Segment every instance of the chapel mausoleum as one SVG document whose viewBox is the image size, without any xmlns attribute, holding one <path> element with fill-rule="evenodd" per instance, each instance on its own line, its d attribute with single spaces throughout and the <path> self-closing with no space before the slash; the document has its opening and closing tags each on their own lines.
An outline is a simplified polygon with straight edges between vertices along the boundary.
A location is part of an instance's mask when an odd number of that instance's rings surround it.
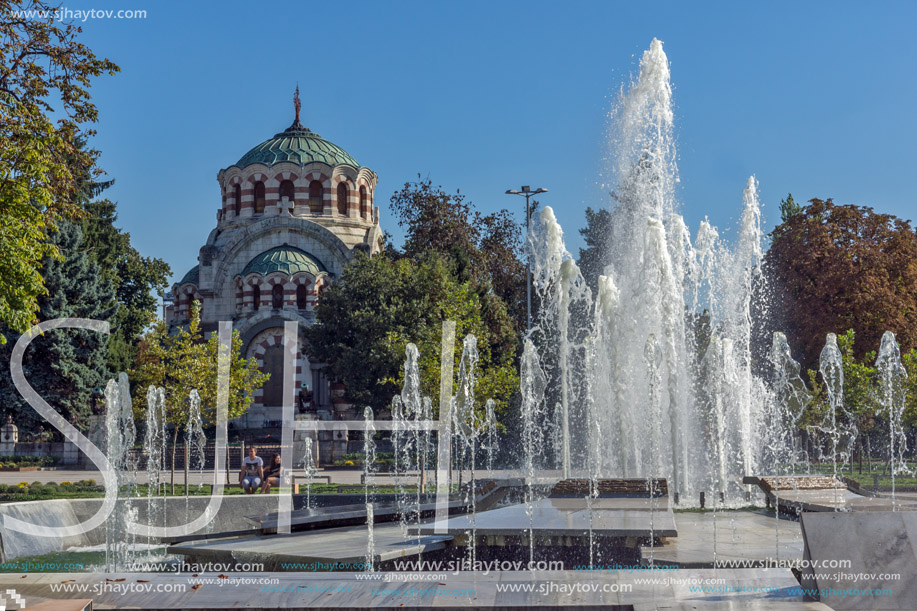
<svg viewBox="0 0 917 611">
<path fill-rule="evenodd" d="M 222 196 L 216 226 L 199 252 L 198 261 L 172 289 L 172 303 L 166 307 L 166 321 L 175 327 L 189 322 L 193 300 L 202 303 L 201 322 L 204 332 L 215 331 L 219 321 L 231 320 L 241 336 L 245 358 L 255 357 L 263 371 L 272 375 L 263 388 L 255 393 L 253 404 L 240 424 L 245 428 L 273 427 L 280 421 L 284 386 L 292 383 L 297 394 L 305 385 L 313 390 L 312 408 L 331 411 L 331 390 L 320 363 L 311 362 L 304 350 L 305 340 L 299 337 L 300 352 L 296 356 L 295 380 L 284 380 L 282 337 L 284 322 L 295 321 L 302 327 L 314 323 L 315 300 L 342 272 L 345 265 L 361 250 L 374 255 L 383 245 L 378 208 L 372 205 L 378 176 L 371 169 L 361 166 L 348 152 L 300 124 L 298 88 L 295 100 L 296 116 L 291 126 L 251 149 L 235 163 L 216 174 Z"/>
</svg>

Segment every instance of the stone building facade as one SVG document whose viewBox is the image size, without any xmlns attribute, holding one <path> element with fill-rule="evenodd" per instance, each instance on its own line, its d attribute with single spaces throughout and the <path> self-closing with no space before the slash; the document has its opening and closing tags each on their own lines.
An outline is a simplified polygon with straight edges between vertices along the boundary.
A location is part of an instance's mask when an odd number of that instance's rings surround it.
<svg viewBox="0 0 917 611">
<path fill-rule="evenodd" d="M 297 355 L 295 380 L 283 380 L 283 324 L 288 321 L 299 322 L 299 328 L 313 323 L 316 299 L 335 280 L 358 250 L 374 254 L 383 246 L 378 207 L 373 204 L 378 179 L 374 171 L 361 165 L 347 152 L 300 124 L 297 90 L 295 120 L 290 127 L 251 149 L 235 163 L 217 173 L 221 199 L 214 227 L 199 252 L 198 261 L 172 288 L 172 303 L 166 307 L 166 320 L 171 325 L 187 324 L 193 301 L 201 302 L 203 331 L 215 331 L 219 321 L 231 320 L 241 336 L 246 358 L 255 357 L 263 371 L 271 374 L 271 380 L 256 394 L 251 408 L 240 424 L 247 429 L 271 426 L 280 421 L 284 385 L 293 384 L 297 395 L 304 384 L 313 391 L 313 408 L 331 411 L 331 390 L 320 363 L 310 362 L 300 336 L 300 351 Z"/>
</svg>

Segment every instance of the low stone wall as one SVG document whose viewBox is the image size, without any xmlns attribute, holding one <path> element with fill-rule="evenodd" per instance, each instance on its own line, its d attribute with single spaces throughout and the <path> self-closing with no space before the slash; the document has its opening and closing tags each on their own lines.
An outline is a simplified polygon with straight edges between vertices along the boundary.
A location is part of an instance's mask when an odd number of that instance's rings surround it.
<svg viewBox="0 0 917 611">
<path fill-rule="evenodd" d="M 80 465 L 82 455 L 77 446 L 68 440 L 63 442 L 40 442 L 18 443 L 0 443 L 0 456 L 23 456 L 34 457 L 47 456 L 58 458 L 58 465 Z"/>
<path fill-rule="evenodd" d="M 52 500 L 0 504 L 0 519 L 9 516 L 45 527 L 74 526 L 92 517 L 101 507 L 103 499 L 56 499 Z M 20 557 L 65 551 L 70 548 L 105 544 L 106 534 L 104 525 L 87 533 L 71 537 L 53 537 L 30 535 L 9 529 L 4 523 L 0 521 L 0 550 L 4 561 Z M 279 495 L 234 495 L 222 497 L 219 509 L 208 527 L 199 532 L 227 531 L 252 529 L 253 525 L 245 516 L 257 516 L 277 511 Z M 155 511 L 165 509 L 157 521 L 157 525 L 176 526 L 189 522 L 202 515 L 210 501 L 210 497 L 171 497 L 156 499 L 153 505 Z M 131 503 L 138 513 L 137 521 L 146 524 L 150 505 L 144 498 Z M 293 509 L 302 508 L 306 501 L 303 495 L 293 495 Z M 115 511 L 125 510 L 119 506 Z"/>
</svg>

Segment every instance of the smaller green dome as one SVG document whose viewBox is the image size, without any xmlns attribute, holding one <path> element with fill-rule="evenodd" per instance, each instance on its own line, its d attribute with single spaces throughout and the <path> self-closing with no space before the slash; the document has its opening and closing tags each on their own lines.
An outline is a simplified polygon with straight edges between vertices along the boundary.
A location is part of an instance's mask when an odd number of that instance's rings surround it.
<svg viewBox="0 0 917 611">
<path fill-rule="evenodd" d="M 178 283 L 180 286 L 188 283 L 196 285 L 200 284 L 199 283 L 199 265 L 195 265 L 194 267 L 190 269 Z"/>
<path fill-rule="evenodd" d="M 306 272 L 316 276 L 320 273 L 327 273 L 326 269 L 320 261 L 312 255 L 298 248 L 285 244 L 267 251 L 258 255 L 247 264 L 240 275 L 244 277 L 252 273 L 264 276 L 274 272 L 281 272 L 291 276 L 300 272 Z"/>
</svg>

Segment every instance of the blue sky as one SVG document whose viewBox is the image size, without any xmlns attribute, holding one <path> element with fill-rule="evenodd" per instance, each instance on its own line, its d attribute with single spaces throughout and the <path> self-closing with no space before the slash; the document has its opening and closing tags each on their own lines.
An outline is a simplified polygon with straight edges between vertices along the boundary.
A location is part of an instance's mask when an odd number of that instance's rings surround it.
<svg viewBox="0 0 917 611">
<path fill-rule="evenodd" d="M 94 145 L 102 151 L 101 165 L 117 183 L 107 194 L 119 203 L 120 223 L 143 254 L 166 259 L 177 278 L 196 263 L 197 252 L 214 226 L 220 199 L 216 173 L 292 122 L 292 92 L 298 81 L 303 97 L 302 122 L 380 174 L 376 203 L 382 207 L 382 227 L 401 237 L 386 207 L 391 194 L 419 173 L 450 190 L 460 189 L 484 212 L 514 206 L 521 222 L 523 200 L 503 193 L 526 183 L 551 189 L 542 201 L 554 208 L 575 254 L 586 206 L 609 205 L 599 183 L 604 166 L 607 114 L 622 83 L 628 82 L 653 37 L 663 40 L 672 68 L 679 154 L 681 210 L 693 232 L 705 216 L 722 229 L 731 229 L 738 217 L 746 177 L 757 174 L 768 231 L 779 219 L 778 202 L 790 191 L 798 201 L 819 197 L 868 206 L 909 219 L 915 218 L 913 177 L 917 158 L 917 38 L 913 34 L 917 2 L 644 3 L 599 1 L 399 2 L 394 1 L 169 3 L 134 0 L 127 2 L 65 2 L 67 9 L 145 9 L 148 17 L 140 20 L 93 19 L 83 23 L 85 44 L 122 66 L 120 75 L 100 78 L 92 89 L 101 117 Z"/>
</svg>

